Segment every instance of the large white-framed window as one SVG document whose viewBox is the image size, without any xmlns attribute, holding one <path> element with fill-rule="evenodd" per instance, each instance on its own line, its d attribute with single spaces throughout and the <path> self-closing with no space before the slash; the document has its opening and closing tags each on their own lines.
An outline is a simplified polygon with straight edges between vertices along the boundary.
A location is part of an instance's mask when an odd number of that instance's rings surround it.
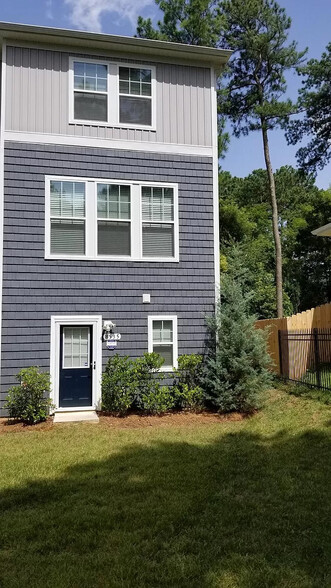
<svg viewBox="0 0 331 588">
<path fill-rule="evenodd" d="M 155 130 L 156 124 L 156 66 L 142 64 L 136 65 L 97 59 L 74 57 L 69 57 L 69 123 L 73 123 L 130 128 L 137 128 Z"/>
<path fill-rule="evenodd" d="M 148 349 L 149 353 L 155 352 L 163 357 L 164 361 L 161 371 L 169 372 L 178 366 L 178 347 L 177 324 L 177 315 L 150 315 L 148 318 Z"/>
<path fill-rule="evenodd" d="M 137 181 L 89 178 L 46 176 L 45 181 L 45 259 L 113 260 L 118 261 L 128 260 L 135 261 L 179 262 L 179 254 L 178 184 L 139 182 Z"/>
</svg>

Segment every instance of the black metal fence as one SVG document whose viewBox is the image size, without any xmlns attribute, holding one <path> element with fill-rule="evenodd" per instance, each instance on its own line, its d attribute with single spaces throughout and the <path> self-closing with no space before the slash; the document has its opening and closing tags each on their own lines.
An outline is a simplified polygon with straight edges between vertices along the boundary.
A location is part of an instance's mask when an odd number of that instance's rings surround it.
<svg viewBox="0 0 331 588">
<path fill-rule="evenodd" d="M 305 384 L 311 386 L 331 391 L 331 329 L 315 329 L 309 330 L 287 331 L 279 331 L 280 372 L 284 378 Z"/>
</svg>

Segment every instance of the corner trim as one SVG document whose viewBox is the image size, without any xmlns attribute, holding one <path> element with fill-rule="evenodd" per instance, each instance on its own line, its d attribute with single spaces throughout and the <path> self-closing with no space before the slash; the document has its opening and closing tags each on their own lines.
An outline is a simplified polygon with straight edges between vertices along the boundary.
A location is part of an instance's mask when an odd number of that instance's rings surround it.
<svg viewBox="0 0 331 588">
<path fill-rule="evenodd" d="M 104 139 L 72 136 L 68 135 L 52 134 L 35 133 L 15 131 L 4 131 L 2 140 L 7 141 L 37 144 L 64 145 L 72 146 L 113 149 L 125 150 L 155 153 L 162 153 L 178 155 L 187 155 L 205 157 L 213 157 L 213 148 L 209 147 L 192 145 L 182 145 L 142 141 L 125 141 L 117 139 Z"/>
<path fill-rule="evenodd" d="M 2 354 L 2 317 L 3 271 L 3 242 L 4 236 L 3 232 L 4 216 L 4 135 L 5 121 L 6 75 L 6 45 L 4 42 L 2 46 L 1 69 L 1 108 L 0 131 L 0 390 L 1 388 L 1 376 Z"/>
<path fill-rule="evenodd" d="M 211 85 L 212 89 L 211 96 L 211 110 L 212 114 L 213 144 L 213 205 L 214 227 L 214 252 L 215 274 L 215 301 L 217 304 L 220 292 L 220 242 L 219 219 L 219 180 L 218 176 L 219 172 L 218 147 L 217 109 L 217 78 L 215 70 L 212 67 L 211 72 Z"/>
</svg>

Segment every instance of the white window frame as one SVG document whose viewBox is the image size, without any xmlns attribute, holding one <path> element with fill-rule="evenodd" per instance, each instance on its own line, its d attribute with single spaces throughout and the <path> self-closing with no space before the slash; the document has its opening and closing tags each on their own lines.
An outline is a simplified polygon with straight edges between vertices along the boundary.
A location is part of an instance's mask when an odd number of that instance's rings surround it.
<svg viewBox="0 0 331 588">
<path fill-rule="evenodd" d="M 135 129 L 142 129 L 156 131 L 156 67 L 149 64 L 135 64 L 124 62 L 112 62 L 114 61 L 69 56 L 69 124 L 78 124 L 82 125 Z M 74 62 L 89 63 L 100 65 L 106 65 L 108 70 L 107 81 L 107 91 L 108 95 L 107 106 L 108 121 L 102 121 L 75 119 L 74 114 Z M 152 103 L 151 112 L 151 125 L 141 125 L 134 123 L 128 124 L 119 122 L 119 67 L 124 67 L 134 69 L 147 69 L 151 70 L 151 97 L 146 97 L 151 99 Z M 100 92 L 90 92 L 94 94 Z M 136 95 L 128 95 L 133 97 Z"/>
<path fill-rule="evenodd" d="M 105 178 L 98 178 L 63 176 L 45 176 L 45 259 L 52 259 L 108 261 L 118 261 L 179 263 L 179 223 L 178 200 L 178 183 L 151 182 Z M 85 182 L 85 255 L 61 254 L 51 254 L 51 206 L 50 187 L 51 181 Z M 131 251 L 135 254 L 130 256 L 112 255 L 97 255 L 97 187 L 98 183 L 130 186 L 131 202 Z M 142 252 L 142 186 L 151 187 L 173 188 L 174 200 L 174 257 L 143 257 Z"/>
<path fill-rule="evenodd" d="M 152 354 L 154 346 L 153 337 L 153 321 L 172 321 L 173 327 L 173 367 L 172 369 L 163 365 L 159 371 L 170 373 L 178 367 L 178 332 L 177 315 L 148 315 L 148 352 Z"/>
</svg>

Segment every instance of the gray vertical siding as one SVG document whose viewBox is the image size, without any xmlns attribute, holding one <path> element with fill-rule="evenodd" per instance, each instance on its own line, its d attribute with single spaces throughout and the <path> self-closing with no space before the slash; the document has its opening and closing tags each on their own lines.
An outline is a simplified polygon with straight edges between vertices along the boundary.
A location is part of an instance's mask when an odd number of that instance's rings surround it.
<svg viewBox="0 0 331 588">
<path fill-rule="evenodd" d="M 210 69 L 207 68 L 156 63 L 156 74 L 157 112 L 156 131 L 127 129 L 92 125 L 81 125 L 69 124 L 69 88 L 68 83 L 69 53 L 58 51 L 7 46 L 6 92 L 6 130 L 15 131 L 93 137 L 105 139 L 115 139 L 141 141 L 150 141 L 201 146 L 212 146 L 211 85 Z"/>
<path fill-rule="evenodd" d="M 9 143 L 5 143 L 4 247 L 3 270 L 2 363 L 2 399 L 15 374 L 20 368 L 35 364 L 49 370 L 50 358 L 50 316 L 62 314 L 102 314 L 103 318 L 115 320 L 123 337 L 117 351 L 135 356 L 147 350 L 147 315 L 152 314 L 178 314 L 179 354 L 203 350 L 205 334 L 204 315 L 213 311 L 214 299 L 213 181 L 212 160 L 208 158 L 141 153 L 115 150 Z M 137 180 L 179 182 L 180 263 L 119 262 L 103 261 L 57 261 L 44 258 L 45 192 L 45 174 Z M 151 294 L 151 304 L 142 304 L 142 295 L 145 291 Z M 110 353 L 104 348 L 104 362 Z"/>
</svg>

